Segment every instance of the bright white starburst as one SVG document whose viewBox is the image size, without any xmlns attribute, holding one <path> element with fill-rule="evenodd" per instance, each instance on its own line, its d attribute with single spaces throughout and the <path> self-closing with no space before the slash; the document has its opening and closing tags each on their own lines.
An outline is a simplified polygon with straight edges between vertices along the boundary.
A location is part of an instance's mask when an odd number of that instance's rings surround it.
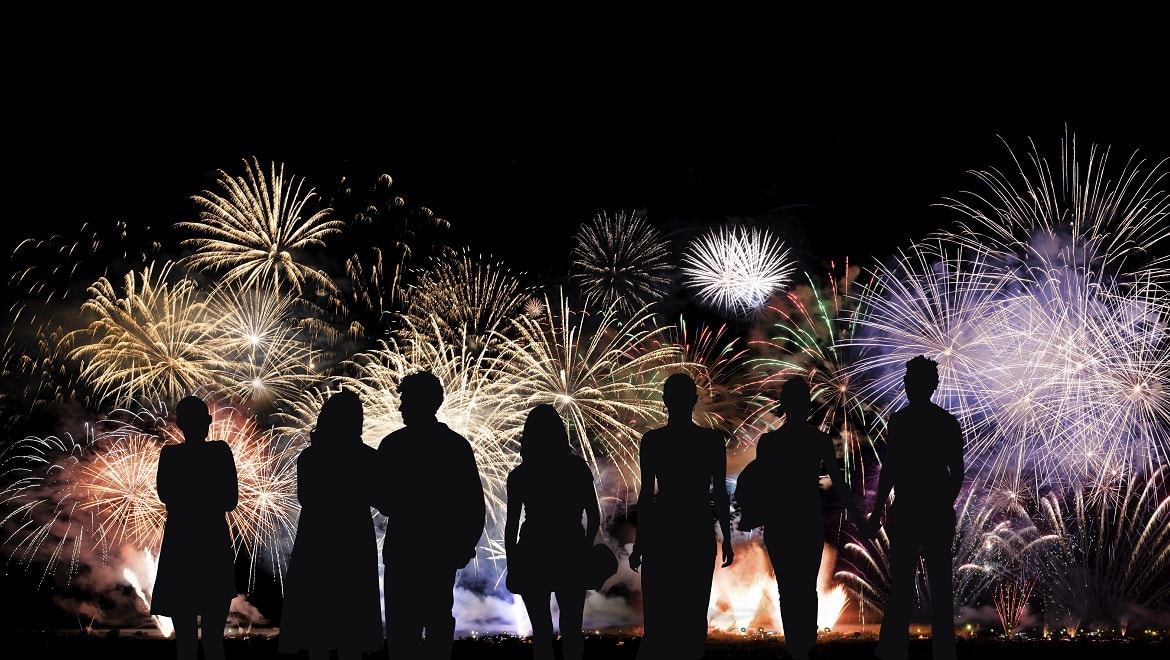
<svg viewBox="0 0 1170 660">
<path fill-rule="evenodd" d="M 685 251 L 681 270 L 687 282 L 702 303 L 726 313 L 741 317 L 751 317 L 788 284 L 795 269 L 788 246 L 766 228 L 748 227 L 736 224 L 730 224 L 709 230 L 691 242 Z"/>
</svg>

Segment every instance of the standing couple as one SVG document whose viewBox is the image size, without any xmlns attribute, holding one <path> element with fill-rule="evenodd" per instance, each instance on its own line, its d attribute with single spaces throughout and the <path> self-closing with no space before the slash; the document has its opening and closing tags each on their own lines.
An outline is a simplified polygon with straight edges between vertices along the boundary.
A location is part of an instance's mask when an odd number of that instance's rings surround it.
<svg viewBox="0 0 1170 660">
<path fill-rule="evenodd" d="M 285 580 L 279 651 L 294 654 L 306 649 L 311 660 L 328 659 L 334 650 L 338 660 L 360 660 L 363 653 L 380 652 L 385 646 L 390 658 L 426 658 L 448 660 L 452 654 L 456 621 L 452 612 L 456 574 L 473 558 L 485 527 L 486 506 L 479 472 L 470 443 L 435 417 L 445 398 L 441 382 L 430 372 L 416 372 L 404 377 L 399 384 L 400 412 L 405 426 L 385 436 L 376 449 L 362 442 L 363 408 L 357 393 L 341 390 L 324 401 L 309 443 L 297 460 L 297 495 L 302 507 Z M 385 635 L 379 593 L 377 540 L 371 506 L 388 518 L 383 542 Z"/>
</svg>

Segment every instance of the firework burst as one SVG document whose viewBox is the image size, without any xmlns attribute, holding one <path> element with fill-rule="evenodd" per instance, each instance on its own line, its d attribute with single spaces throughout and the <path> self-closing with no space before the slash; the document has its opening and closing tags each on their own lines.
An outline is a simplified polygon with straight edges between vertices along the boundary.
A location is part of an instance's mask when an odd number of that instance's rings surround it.
<svg viewBox="0 0 1170 660">
<path fill-rule="evenodd" d="M 173 401 L 210 384 L 225 384 L 222 375 L 222 355 L 205 312 L 205 299 L 192 279 L 175 276 L 174 263 L 167 261 L 160 267 L 152 264 L 139 273 L 132 272 L 125 276 L 121 292 L 110 280 L 102 278 L 90 287 L 90 296 L 81 309 L 97 317 L 86 328 L 69 333 L 66 339 L 71 346 L 69 357 L 80 362 L 80 378 L 96 391 L 99 400 L 120 404 L 136 399 L 150 400 L 161 397 Z"/>
<path fill-rule="evenodd" d="M 787 286 L 795 269 L 788 247 L 766 228 L 754 228 L 738 225 L 725 225 L 706 232 L 689 243 L 683 257 L 682 273 L 700 301 L 723 312 L 742 318 L 751 317 L 776 293 Z"/>
<path fill-rule="evenodd" d="M 805 272 L 806 284 L 795 286 L 773 300 L 759 316 L 761 322 L 755 330 L 761 337 L 750 340 L 752 355 L 746 362 L 760 379 L 750 418 L 762 433 L 777 427 L 782 416 L 777 395 L 770 395 L 790 377 L 798 375 L 808 380 L 812 389 L 813 417 L 817 426 L 832 436 L 843 463 L 844 474 L 851 482 L 855 476 L 866 472 L 865 457 L 876 455 L 876 439 L 882 431 L 882 422 L 877 410 L 860 396 L 849 372 L 857 353 L 843 345 L 855 334 L 856 299 L 850 289 L 862 270 L 846 261 L 843 272 L 835 274 L 831 263 L 829 276 L 823 280 Z"/>
<path fill-rule="evenodd" d="M 571 256 L 570 280 L 584 293 L 584 306 L 588 308 L 605 308 L 616 305 L 619 313 L 629 316 L 661 299 L 672 281 L 675 268 L 670 259 L 669 244 L 658 230 L 642 216 L 620 210 L 612 215 L 602 212 L 580 227 L 574 238 Z"/>
<path fill-rule="evenodd" d="M 199 209 L 199 220 L 174 223 L 176 228 L 192 232 L 193 236 L 181 242 L 195 251 L 183 260 L 183 266 L 216 274 L 225 282 L 241 281 L 245 286 L 265 281 L 290 288 L 298 294 L 306 293 L 306 287 L 310 285 L 323 292 L 336 292 L 331 278 L 304 260 L 308 250 L 324 247 L 327 235 L 342 232 L 345 222 L 332 217 L 332 208 L 322 208 L 310 213 L 310 205 L 318 196 L 313 189 L 303 190 L 304 180 L 294 176 L 285 177 L 283 165 L 272 163 L 267 177 L 256 159 L 244 159 L 244 176 L 233 177 L 221 170 L 217 182 L 221 192 L 205 191 L 191 198 Z"/>
<path fill-rule="evenodd" d="M 652 325 L 649 313 L 644 309 L 624 323 L 613 306 L 596 315 L 572 309 L 563 289 L 557 302 L 545 301 L 546 316 L 538 318 L 524 316 L 514 321 L 515 337 L 503 338 L 500 365 L 517 383 L 516 390 L 527 408 L 544 402 L 555 406 L 567 422 L 571 441 L 597 474 L 604 471 L 603 459 L 612 463 L 636 485 L 638 441 L 648 426 L 663 420 L 660 386 L 656 381 L 666 365 L 676 362 L 678 347 L 655 342 L 665 329 Z"/>
<path fill-rule="evenodd" d="M 497 262 L 480 257 L 475 258 L 465 251 L 457 256 L 437 261 L 419 277 L 419 282 L 410 291 L 405 309 L 400 316 L 402 325 L 396 334 L 404 343 L 420 343 L 437 342 L 473 353 L 494 350 L 493 344 L 510 331 L 511 321 L 523 315 L 526 302 L 531 294 L 519 277 Z"/>
</svg>

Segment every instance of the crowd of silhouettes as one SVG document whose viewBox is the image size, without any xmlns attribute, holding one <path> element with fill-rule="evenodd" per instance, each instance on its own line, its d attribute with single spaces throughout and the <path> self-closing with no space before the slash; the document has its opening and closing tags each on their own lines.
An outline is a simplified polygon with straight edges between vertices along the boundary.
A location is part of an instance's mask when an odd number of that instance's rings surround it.
<svg viewBox="0 0 1170 660">
<path fill-rule="evenodd" d="M 285 579 L 279 651 L 289 654 L 307 653 L 310 660 L 354 660 L 383 651 L 391 658 L 451 660 L 455 639 L 454 591 L 457 574 L 475 557 L 487 521 L 484 489 L 471 443 L 436 417 L 445 397 L 442 382 L 428 371 L 407 374 L 397 387 L 403 426 L 383 437 L 376 448 L 363 442 L 364 413 L 357 393 L 343 389 L 326 398 L 297 464 L 297 495 L 301 508 Z M 932 605 L 933 649 L 935 660 L 955 660 L 951 549 L 955 528 L 954 504 L 964 481 L 963 436 L 956 417 L 930 400 L 939 383 L 937 363 L 920 355 L 907 363 L 904 384 L 908 405 L 889 416 L 887 447 L 872 513 L 864 518 L 839 466 L 832 437 L 809 422 L 813 397 L 807 380 L 795 375 L 783 384 L 780 396 L 783 424 L 757 438 L 755 459 L 741 471 L 735 495 L 741 510 L 740 531 L 763 527 L 762 539 L 774 572 L 787 651 L 798 660 L 811 656 L 817 637 L 817 580 L 826 537 L 820 485 L 825 473 L 860 537 L 873 539 L 884 523 L 890 542 L 891 587 L 875 653 L 881 660 L 907 659 L 910 613 L 920 555 L 926 567 Z M 694 422 L 700 390 L 688 373 L 674 373 L 662 385 L 666 424 L 646 431 L 640 440 L 636 535 L 628 561 L 641 580 L 643 627 L 637 660 L 697 660 L 704 655 L 714 571 L 734 564 L 731 494 L 727 486 L 727 435 Z M 588 590 L 600 588 L 617 564 L 601 533 L 597 475 L 571 445 L 566 425 L 554 405 L 540 404 L 529 410 L 520 437 L 520 461 L 507 476 L 505 546 L 508 590 L 523 599 L 532 626 L 533 660 L 554 660 L 558 628 L 562 660 L 581 660 L 584 654 L 583 615 Z M 177 422 L 185 440 L 161 449 L 156 486 L 167 513 L 150 613 L 173 618 L 178 660 L 196 660 L 201 637 L 205 660 L 223 660 L 225 625 L 236 590 L 233 547 L 227 517 L 239 500 L 235 463 L 227 443 L 208 438 L 212 417 L 205 401 L 190 395 L 177 405 Z M 384 515 L 381 597 L 374 510 Z M 553 622 L 553 597 L 560 617 Z"/>
</svg>

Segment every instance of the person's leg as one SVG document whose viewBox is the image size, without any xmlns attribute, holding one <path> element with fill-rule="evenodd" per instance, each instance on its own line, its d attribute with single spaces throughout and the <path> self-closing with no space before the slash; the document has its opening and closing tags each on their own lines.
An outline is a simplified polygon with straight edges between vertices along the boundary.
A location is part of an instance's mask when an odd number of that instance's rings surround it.
<svg viewBox="0 0 1170 660">
<path fill-rule="evenodd" d="M 562 642 L 562 652 L 563 660 L 581 660 L 584 654 L 583 611 L 586 595 L 586 591 L 581 589 L 558 590 L 556 597 L 560 612 L 559 621 L 559 626 Z"/>
<path fill-rule="evenodd" d="M 909 628 L 913 594 L 915 589 L 917 563 L 919 554 L 918 536 L 912 532 L 914 524 L 921 524 L 921 521 L 908 521 L 908 526 L 893 524 L 887 526 L 890 548 L 890 588 L 879 631 L 879 640 L 874 654 L 885 660 L 906 660 L 909 650 Z"/>
<path fill-rule="evenodd" d="M 522 595 L 532 628 L 533 660 L 553 660 L 554 656 L 553 633 L 553 624 L 550 607 L 550 592 L 531 592 Z"/>
<path fill-rule="evenodd" d="M 174 635 L 176 643 L 176 660 L 196 660 L 198 653 L 198 635 L 199 627 L 198 616 L 194 614 L 186 614 L 172 617 L 172 623 L 174 627 Z"/>
<path fill-rule="evenodd" d="M 954 621 L 953 568 L 952 547 L 954 536 L 954 520 L 952 515 L 949 521 L 944 519 L 936 530 L 932 530 L 931 538 L 924 543 L 923 552 L 930 587 L 933 660 L 955 660 L 957 656 L 956 640 L 954 632 Z"/>
<path fill-rule="evenodd" d="M 424 573 L 424 578 L 428 583 L 428 587 L 418 593 L 422 597 L 423 623 L 425 630 L 425 642 L 422 655 L 429 660 L 450 660 L 453 651 L 456 622 L 453 612 L 454 598 L 454 587 L 457 571 L 449 569 L 432 569 L 420 568 Z"/>
<path fill-rule="evenodd" d="M 422 625 L 423 620 L 419 602 L 427 586 L 425 582 L 413 579 L 417 575 L 407 566 L 400 575 L 394 574 L 391 567 L 397 565 L 405 565 L 405 560 L 401 560 L 399 564 L 388 562 L 383 590 L 387 656 L 391 658 L 421 658 L 423 654 Z"/>
<path fill-rule="evenodd" d="M 791 655 L 798 660 L 803 660 L 816 642 L 817 628 L 818 595 L 816 589 L 823 546 L 820 535 L 807 539 L 787 538 L 776 553 L 775 565 L 779 567 L 776 571 L 778 594 L 786 648 Z"/>
<path fill-rule="evenodd" d="M 225 660 L 224 637 L 227 618 L 230 611 L 230 602 L 224 604 L 223 609 L 214 609 L 202 615 L 200 625 L 202 636 L 202 643 L 205 660 Z"/>
</svg>

